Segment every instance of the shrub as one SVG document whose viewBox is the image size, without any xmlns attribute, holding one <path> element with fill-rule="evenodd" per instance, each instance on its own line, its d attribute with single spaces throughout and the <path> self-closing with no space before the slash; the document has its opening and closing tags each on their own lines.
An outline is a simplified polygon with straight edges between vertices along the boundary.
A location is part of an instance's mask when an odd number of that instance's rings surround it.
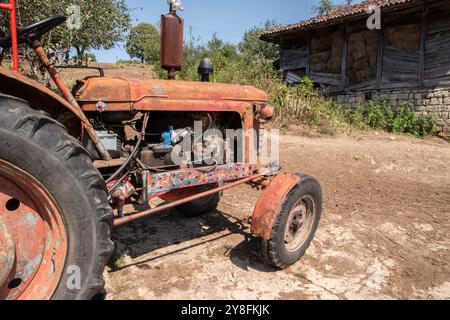
<svg viewBox="0 0 450 320">
<path fill-rule="evenodd" d="M 372 129 L 381 129 L 393 133 L 401 133 L 414 135 L 420 137 L 435 134 L 437 126 L 435 120 L 431 117 L 426 117 L 416 114 L 411 106 L 407 104 L 395 109 L 388 106 L 387 102 L 383 102 L 379 104 L 370 101 L 366 107 L 360 107 L 356 110 L 347 113 L 347 119 L 350 124 L 361 129 L 371 128 Z"/>
<path fill-rule="evenodd" d="M 367 129 L 365 113 L 364 108 L 360 106 L 355 110 L 349 111 L 347 114 L 347 119 L 348 123 L 361 130 Z"/>
<path fill-rule="evenodd" d="M 285 84 L 278 80 L 277 85 L 269 87 L 268 89 L 271 104 L 275 106 L 276 112 L 275 124 L 283 126 L 290 123 L 299 122 L 318 127 L 320 132 L 327 133 L 335 132 L 335 129 L 345 125 L 345 118 L 341 108 L 333 101 L 324 99 L 314 90 L 312 81 L 305 76 L 298 85 L 291 85 Z M 325 129 L 326 126 L 330 129 Z"/>
<path fill-rule="evenodd" d="M 404 103 L 399 109 L 394 112 L 392 119 L 389 121 L 386 129 L 390 132 L 396 132 L 417 135 L 415 136 L 423 137 L 429 135 L 435 134 L 437 125 L 435 120 L 431 117 L 418 116 L 413 110 L 410 105 Z"/>
<path fill-rule="evenodd" d="M 384 127 L 386 124 L 386 109 L 385 105 L 376 105 L 371 101 L 370 101 L 368 106 L 367 115 L 367 125 L 371 128 L 375 129 Z"/>
</svg>

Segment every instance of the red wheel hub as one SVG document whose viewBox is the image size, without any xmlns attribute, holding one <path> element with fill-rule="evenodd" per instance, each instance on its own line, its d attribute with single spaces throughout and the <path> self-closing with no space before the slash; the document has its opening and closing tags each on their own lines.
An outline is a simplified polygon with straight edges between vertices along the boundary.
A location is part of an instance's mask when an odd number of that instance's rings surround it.
<svg viewBox="0 0 450 320">
<path fill-rule="evenodd" d="M 290 252 L 296 252 L 304 243 L 310 234 L 314 221 L 317 211 L 316 206 L 314 200 L 310 195 L 306 195 L 295 204 L 289 215 L 286 226 L 285 233 L 285 245 L 286 249 Z"/>
<path fill-rule="evenodd" d="M 15 260 L 15 247 L 14 242 L 12 236 L 6 226 L 2 221 L 0 216 L 0 260 L 1 264 L 0 269 L 0 284 L 5 283 L 9 277 L 12 271 Z"/>
<path fill-rule="evenodd" d="M 2 264 L 0 271 L 0 299 L 51 299 L 60 281 L 64 266 L 67 248 L 67 237 L 62 217 L 56 203 L 45 187 L 29 174 L 5 161 L 0 160 L 0 260 Z"/>
</svg>

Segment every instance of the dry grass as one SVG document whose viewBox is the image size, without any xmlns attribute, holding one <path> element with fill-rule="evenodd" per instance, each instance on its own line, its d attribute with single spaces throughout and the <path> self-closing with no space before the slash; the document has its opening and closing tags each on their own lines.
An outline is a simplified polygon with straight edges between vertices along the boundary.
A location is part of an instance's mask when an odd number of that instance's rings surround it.
<svg viewBox="0 0 450 320">
<path fill-rule="evenodd" d="M 127 65 L 107 63 L 91 63 L 89 67 L 98 67 L 103 69 L 106 76 L 118 77 L 137 78 L 148 79 L 152 79 L 156 77 L 153 66 L 145 65 Z M 79 69 L 64 69 L 61 74 L 64 80 L 70 85 L 75 84 L 76 80 L 82 79 L 88 76 L 99 75 L 98 71 L 94 70 L 86 69 L 87 70 Z"/>
</svg>

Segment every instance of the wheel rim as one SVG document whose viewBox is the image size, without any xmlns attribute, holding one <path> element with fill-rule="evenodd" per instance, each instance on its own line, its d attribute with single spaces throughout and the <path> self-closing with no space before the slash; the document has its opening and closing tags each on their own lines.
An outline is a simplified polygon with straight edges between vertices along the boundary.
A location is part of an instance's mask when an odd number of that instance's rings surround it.
<svg viewBox="0 0 450 320">
<path fill-rule="evenodd" d="M 317 211 L 315 202 L 311 195 L 306 195 L 295 204 L 289 215 L 284 233 L 285 246 L 288 252 L 293 253 L 299 250 L 307 240 L 312 230 Z"/>
<path fill-rule="evenodd" d="M 0 268 L 0 299 L 14 300 L 19 299 L 35 300 L 50 299 L 53 295 L 60 281 L 65 262 L 67 249 L 67 236 L 62 216 L 55 202 L 45 187 L 29 174 L 4 160 L 0 160 L 0 239 L 3 243 L 0 247 L 0 259 L 4 259 Z"/>
</svg>

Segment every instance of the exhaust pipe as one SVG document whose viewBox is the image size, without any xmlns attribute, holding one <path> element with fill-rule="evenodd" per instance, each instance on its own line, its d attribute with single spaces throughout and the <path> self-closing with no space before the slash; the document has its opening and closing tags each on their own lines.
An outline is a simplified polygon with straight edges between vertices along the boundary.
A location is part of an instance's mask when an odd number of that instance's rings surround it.
<svg viewBox="0 0 450 320">
<path fill-rule="evenodd" d="M 161 20 L 161 67 L 168 72 L 168 80 L 174 80 L 176 76 L 176 72 L 181 70 L 184 62 L 183 42 L 184 24 L 184 20 L 177 15 L 177 10 L 183 10 L 180 0 L 168 0 L 168 4 L 170 5 L 170 11 L 167 15 L 162 15 Z"/>
</svg>

